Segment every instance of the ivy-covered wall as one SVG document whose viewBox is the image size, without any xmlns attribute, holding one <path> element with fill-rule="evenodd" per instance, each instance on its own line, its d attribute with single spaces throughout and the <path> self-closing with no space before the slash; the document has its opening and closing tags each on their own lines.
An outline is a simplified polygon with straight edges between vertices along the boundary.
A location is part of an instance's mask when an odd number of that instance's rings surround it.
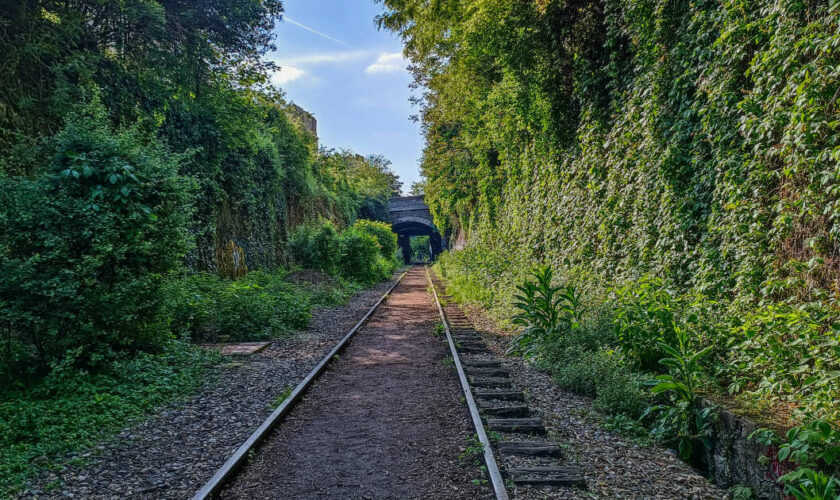
<svg viewBox="0 0 840 500">
<path fill-rule="evenodd" d="M 684 1 L 485 0 L 425 2 L 410 0 L 387 0 L 382 24 L 403 34 L 418 82 L 427 88 L 422 115 L 428 142 L 422 164 L 428 201 L 440 225 L 463 230 L 472 244 L 497 252 L 509 278 L 539 262 L 584 270 L 605 284 L 622 283 L 649 272 L 664 278 L 670 286 L 737 302 L 834 300 L 838 292 L 840 191 L 840 3 L 833 1 Z"/>
</svg>

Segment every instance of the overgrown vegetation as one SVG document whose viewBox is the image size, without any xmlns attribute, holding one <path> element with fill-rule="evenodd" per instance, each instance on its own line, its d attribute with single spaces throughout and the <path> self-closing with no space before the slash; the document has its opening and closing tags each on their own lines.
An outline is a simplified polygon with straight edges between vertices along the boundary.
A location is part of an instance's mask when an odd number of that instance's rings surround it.
<svg viewBox="0 0 840 500">
<path fill-rule="evenodd" d="M 712 347 L 700 362 L 714 382 L 752 408 L 796 409 L 787 425 L 813 418 L 840 421 L 840 320 L 838 300 L 840 121 L 840 25 L 840 4 L 831 1 L 681 2 L 510 0 L 382 0 L 387 9 L 379 24 L 402 35 L 417 83 L 423 88 L 421 113 L 427 144 L 422 161 L 425 194 L 437 224 L 468 241 L 468 249 L 448 258 L 444 268 L 456 297 L 472 298 L 510 313 L 517 286 L 535 266 L 551 265 L 562 283 L 575 284 L 593 307 L 602 303 L 607 315 L 626 314 L 627 328 L 618 333 L 631 341 L 611 344 L 636 369 L 660 372 L 661 342 L 673 346 L 677 327 L 688 333 L 692 352 Z"/>
<path fill-rule="evenodd" d="M 25 480 L 40 468 L 59 467 L 65 463 L 67 452 L 77 452 L 70 462 L 82 463 L 93 450 L 81 454 L 103 438 L 121 429 L 131 419 L 142 416 L 160 404 L 194 392 L 203 382 L 206 367 L 219 360 L 218 355 L 197 348 L 184 341 L 171 340 L 161 347 L 161 354 L 140 354 L 129 357 L 124 355 L 95 371 L 76 369 L 75 357 L 83 354 L 81 349 L 74 350 L 56 364 L 45 378 L 33 384 L 11 384 L 4 387 L 0 404 L 0 487 L 0 496 L 11 496 L 23 485 Z"/>
<path fill-rule="evenodd" d="M 373 283 L 390 277 L 399 264 L 397 252 L 397 237 L 386 223 L 367 220 L 359 220 L 344 231 L 338 231 L 331 222 L 323 220 L 317 223 L 305 224 L 297 228 L 290 240 L 290 250 L 295 261 L 306 267 L 317 269 L 329 274 L 338 275 L 364 283 Z"/>
<path fill-rule="evenodd" d="M 700 2 L 453 0 L 429 3 L 419 0 L 381 0 L 387 9 L 379 24 L 402 35 L 418 86 L 423 87 L 421 116 L 427 141 L 422 162 L 425 195 L 438 225 L 469 243 L 466 250 L 443 257 L 440 267 L 456 298 L 478 301 L 525 326 L 515 349 L 547 366 L 561 385 L 594 395 L 601 410 L 635 416 L 641 407 L 656 436 L 690 455 L 689 443 L 703 441 L 706 415 L 696 404 L 698 391 L 733 395 L 746 407 L 773 416 L 780 427 L 820 420 L 840 422 L 840 308 L 838 304 L 840 121 L 840 24 L 840 4 L 832 1 Z M 533 286 L 517 291 L 530 269 L 550 264 L 562 286 L 535 278 Z M 592 313 L 577 326 L 570 310 L 578 292 Z M 660 377 L 653 395 L 641 384 L 652 376 Z"/>
<path fill-rule="evenodd" d="M 189 345 L 189 341 L 250 340 L 275 337 L 306 325 L 313 306 L 337 303 L 364 285 L 391 276 L 395 246 L 388 225 L 356 219 L 385 219 L 389 199 L 401 187 L 386 158 L 319 149 L 305 111 L 286 102 L 282 90 L 269 84 L 275 67 L 262 56 L 272 49 L 273 29 L 283 9 L 280 0 L 184 2 L 129 0 L 120 2 L 44 0 L 0 3 L 0 57 L 4 70 L 0 78 L 0 385 L 0 460 L 0 495 L 11 492 L 39 467 L 56 465 L 66 452 L 84 447 L 161 403 L 193 390 L 213 357 Z M 322 254 L 299 263 L 333 274 L 314 283 L 291 282 L 290 234 L 318 219 L 333 225 L 336 239 Z"/>
<path fill-rule="evenodd" d="M 606 415 L 605 426 L 637 440 L 647 437 L 675 448 L 684 460 L 698 460 L 711 446 L 711 428 L 716 415 L 714 405 L 700 405 L 700 393 L 713 399 L 721 395 L 744 354 L 740 347 L 726 338 L 724 326 L 736 332 L 741 326 L 731 324 L 732 318 L 713 318 L 714 305 L 697 297 L 673 297 L 657 279 L 644 279 L 635 284 L 585 297 L 574 285 L 557 285 L 551 268 L 546 266 L 535 271 L 532 278 L 519 286 L 513 305 L 517 312 L 510 321 L 520 329 L 518 335 L 511 340 L 509 353 L 521 355 L 551 373 L 559 386 L 594 398 L 595 407 Z M 789 430 L 786 441 L 781 441 L 773 430 L 765 429 L 751 436 L 763 444 L 779 444 L 778 459 L 793 469 L 779 478 L 788 494 L 798 499 L 835 499 L 838 480 L 839 436 L 829 401 L 816 400 L 804 402 L 800 415 L 806 422 Z M 445 254 L 436 269 L 445 275 L 463 271 L 460 254 Z M 449 288 L 459 289 L 463 298 L 476 297 L 469 280 L 451 281 Z M 761 421 L 777 427 L 784 427 L 786 420 L 772 414 Z M 823 408 L 833 417 L 826 419 L 812 417 Z M 747 370 L 754 370 L 760 364 L 752 363 Z"/>
<path fill-rule="evenodd" d="M 411 258 L 411 262 L 427 262 L 431 261 L 429 236 L 416 236 L 410 238 Z"/>
</svg>

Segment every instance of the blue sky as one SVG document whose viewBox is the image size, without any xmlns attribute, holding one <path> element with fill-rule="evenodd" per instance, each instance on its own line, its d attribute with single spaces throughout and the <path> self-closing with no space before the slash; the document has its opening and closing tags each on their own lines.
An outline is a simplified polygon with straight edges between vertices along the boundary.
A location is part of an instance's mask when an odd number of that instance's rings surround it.
<svg viewBox="0 0 840 500">
<path fill-rule="evenodd" d="M 271 80 L 286 92 L 286 98 L 314 114 L 318 121 L 318 133 L 321 145 L 330 148 L 347 148 L 364 155 L 380 153 L 393 162 L 393 168 L 404 184 L 404 192 L 420 177 L 418 164 L 423 144 L 419 125 L 408 119 L 418 111 L 409 101 L 411 77 L 407 71 L 400 39 L 390 32 L 377 30 L 374 19 L 384 8 L 370 0 L 285 0 L 284 20 L 275 27 L 277 50 L 267 56 L 282 67 Z"/>
</svg>

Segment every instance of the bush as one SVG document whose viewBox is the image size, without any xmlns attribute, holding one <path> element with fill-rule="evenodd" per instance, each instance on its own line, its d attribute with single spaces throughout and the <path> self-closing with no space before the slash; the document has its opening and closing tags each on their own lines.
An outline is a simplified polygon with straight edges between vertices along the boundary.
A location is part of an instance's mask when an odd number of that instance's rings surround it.
<svg viewBox="0 0 840 500">
<path fill-rule="evenodd" d="M 296 263 L 304 267 L 342 276 L 363 283 L 373 283 L 389 278 L 397 265 L 395 257 L 397 245 L 396 236 L 387 224 L 373 221 L 361 220 L 339 234 L 330 222 L 326 221 L 302 225 L 295 231 L 290 239 L 289 248 Z"/>
<path fill-rule="evenodd" d="M 189 333 L 194 340 L 215 341 L 225 336 L 230 340 L 255 340 L 271 338 L 305 327 L 310 319 L 310 293 L 283 280 L 284 274 L 253 271 L 246 276 L 234 281 L 225 280 L 211 273 L 201 273 L 170 282 L 167 287 L 169 312 L 172 318 L 172 329 L 179 333 Z"/>
<path fill-rule="evenodd" d="M 333 224 L 325 219 L 315 223 L 302 224 L 295 229 L 289 241 L 289 250 L 295 262 L 305 268 L 318 270 L 332 274 L 336 272 L 341 250 L 337 232 Z"/>
<path fill-rule="evenodd" d="M 21 388 L 5 387 L 0 392 L 0 478 L 0 498 L 10 495 L 41 467 L 49 467 L 61 461 L 66 452 L 82 450 L 100 440 L 103 435 L 123 428 L 130 419 L 143 415 L 162 403 L 192 392 L 201 385 L 206 367 L 220 359 L 218 355 L 179 341 L 166 341 L 157 355 L 142 353 L 132 357 L 118 355 L 116 360 L 94 373 L 74 367 L 83 348 L 74 349 L 64 360 L 53 362 L 50 374 L 35 385 Z"/>
<path fill-rule="evenodd" d="M 613 415 L 623 414 L 633 418 L 638 418 L 651 400 L 644 389 L 644 380 L 626 368 L 617 353 L 604 350 L 597 351 L 581 352 L 566 359 L 565 363 L 553 364 L 552 369 L 555 382 L 560 386 L 574 392 L 595 398 L 595 407 L 606 414 Z"/>
<path fill-rule="evenodd" d="M 398 245 L 397 235 L 392 230 L 390 225 L 383 222 L 362 219 L 357 221 L 353 224 L 352 229 L 375 237 L 379 246 L 381 254 L 384 258 L 389 260 L 394 258 Z"/>
<path fill-rule="evenodd" d="M 385 258 L 381 253 L 376 238 L 366 233 L 353 229 L 349 229 L 341 234 L 341 257 L 339 271 L 344 276 L 365 283 L 377 282 L 388 278 L 393 272 L 394 266 L 392 261 Z"/>
<path fill-rule="evenodd" d="M 158 351 L 169 336 L 159 291 L 167 274 L 178 267 L 188 248 L 189 183 L 177 174 L 177 160 L 160 148 L 148 145 L 133 131 L 111 132 L 101 109 L 95 105 L 69 118 L 66 127 L 48 142 L 55 155 L 45 169 L 34 178 L 10 177 L 0 179 L 0 322 L 8 328 L 7 349 L 2 349 L 8 373 L 28 371 L 33 365 L 42 370 L 72 349 L 78 353 L 74 358 L 79 365 L 93 366 L 120 351 Z"/>
</svg>

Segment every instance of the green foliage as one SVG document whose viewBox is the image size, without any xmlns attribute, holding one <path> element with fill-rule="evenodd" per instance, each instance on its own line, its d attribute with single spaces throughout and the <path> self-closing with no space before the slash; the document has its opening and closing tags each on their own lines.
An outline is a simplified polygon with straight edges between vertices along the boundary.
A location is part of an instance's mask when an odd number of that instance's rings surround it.
<svg viewBox="0 0 840 500">
<path fill-rule="evenodd" d="M 615 321 L 619 344 L 624 354 L 630 359 L 634 360 L 641 369 L 655 370 L 659 361 L 665 354 L 661 346 L 673 342 L 676 337 L 674 329 L 674 297 L 663 288 L 661 280 L 652 279 L 648 280 L 644 279 L 617 290 L 617 299 Z"/>
<path fill-rule="evenodd" d="M 708 437 L 710 433 L 709 426 L 713 408 L 699 408 L 696 390 L 703 380 L 703 371 L 700 361 L 711 351 L 711 346 L 697 350 L 691 344 L 691 339 L 687 331 L 672 324 L 675 341 L 673 345 L 659 340 L 659 347 L 667 357 L 660 358 L 659 363 L 667 367 L 669 373 L 657 376 L 657 384 L 650 389 L 653 394 L 669 394 L 669 404 L 653 406 L 647 410 L 646 414 L 653 415 L 655 419 L 652 435 L 661 441 L 676 443 L 681 458 L 687 460 L 692 457 L 694 442 L 699 439 L 707 448 L 711 446 Z"/>
<path fill-rule="evenodd" d="M 396 236 L 386 223 L 364 220 L 357 221 L 354 225 L 339 233 L 330 222 L 321 220 L 319 223 L 300 226 L 291 237 L 289 246 L 296 263 L 306 267 L 317 269 L 362 283 L 374 283 L 389 278 L 397 266 L 395 255 L 397 246 Z"/>
<path fill-rule="evenodd" d="M 398 247 L 397 236 L 392 230 L 390 224 L 383 222 L 361 219 L 353 224 L 352 229 L 373 236 L 376 240 L 382 256 L 386 259 L 392 259 Z"/>
<path fill-rule="evenodd" d="M 494 306 L 507 317 L 524 270 L 551 263 L 564 282 L 580 283 L 584 276 L 604 293 L 593 300 L 610 300 L 612 289 L 632 307 L 619 309 L 620 351 L 638 368 L 655 371 L 663 354 L 656 343 L 673 337 L 668 314 L 691 332 L 696 347 L 715 346 L 703 362 L 720 372 L 718 381 L 751 400 L 800 405 L 803 413 L 836 418 L 840 355 L 836 341 L 840 199 L 837 171 L 840 160 L 840 51 L 840 6 L 837 2 L 757 1 L 642 3 L 630 0 L 590 1 L 441 0 L 381 0 L 387 9 L 379 24 L 402 35 L 417 83 L 423 86 L 420 114 L 427 142 L 422 161 L 425 194 L 437 224 L 468 244 L 463 257 L 449 258 L 440 268 L 458 297 Z M 745 318 L 760 328 L 738 326 Z M 764 342 L 776 345 L 758 355 Z M 647 290 L 635 282 L 646 275 Z"/>
<path fill-rule="evenodd" d="M 371 283 L 381 281 L 391 276 L 395 267 L 393 261 L 383 256 L 376 238 L 370 234 L 352 228 L 343 232 L 339 242 L 341 255 L 339 265 L 339 272 L 342 276 L 362 282 Z"/>
<path fill-rule="evenodd" d="M 217 355 L 194 347 L 185 342 L 172 340 L 165 343 L 159 354 L 141 354 L 131 357 L 121 356 L 106 368 L 93 372 L 76 368 L 78 356 L 82 355 L 82 348 L 73 350 L 69 356 L 53 365 L 48 376 L 34 385 L 18 387 L 4 386 L 0 394 L 0 474 L 4 479 L 0 484 L 0 496 L 13 495 L 39 468 L 58 466 L 64 461 L 64 453 L 84 451 L 105 436 L 122 428 L 132 419 L 144 415 L 160 404 L 190 393 L 201 385 L 206 367 L 219 359 Z"/>
<path fill-rule="evenodd" d="M 411 257 L 411 262 L 429 262 L 430 258 L 429 236 L 415 236 L 410 239 Z"/>
<path fill-rule="evenodd" d="M 232 341 L 255 340 L 274 338 L 306 326 L 310 318 L 311 298 L 310 292 L 285 280 L 283 272 L 271 273 L 252 271 L 247 276 L 231 282 L 209 273 L 200 273 L 181 279 L 172 280 L 167 286 L 168 312 L 172 320 L 171 328 L 177 333 L 188 333 L 194 340 L 207 341 L 216 341 L 223 337 Z"/>
<path fill-rule="evenodd" d="M 317 223 L 302 224 L 292 234 L 289 241 L 289 250 L 295 262 L 305 268 L 318 270 L 328 273 L 335 273 L 340 255 L 338 251 L 338 233 L 333 224 L 327 220 L 322 220 Z"/>
<path fill-rule="evenodd" d="M 517 287 L 520 293 L 516 296 L 514 305 L 519 311 L 512 319 L 513 323 L 523 327 L 522 331 L 512 342 L 509 352 L 528 356 L 533 355 L 537 342 L 556 342 L 558 338 L 580 327 L 585 308 L 581 305 L 580 296 L 573 286 L 560 287 L 552 285 L 553 273 L 550 267 L 545 266 L 534 271 L 533 275 L 534 281 L 528 281 Z"/>
<path fill-rule="evenodd" d="M 837 322 L 838 312 L 817 302 L 797 307 L 787 304 L 769 304 L 754 310 L 735 321 L 730 333 L 731 358 L 721 371 L 731 393 L 741 393 L 765 399 L 780 399 L 787 402 L 802 402 L 803 412 L 834 420 L 840 419 L 840 409 L 837 405 L 837 398 L 840 393 L 840 326 Z"/>
<path fill-rule="evenodd" d="M 81 365 L 94 366 L 122 351 L 155 350 L 169 338 L 159 290 L 167 274 L 178 267 L 188 248 L 189 183 L 177 174 L 177 161 L 163 149 L 147 145 L 136 131 L 113 131 L 103 121 L 102 108 L 95 103 L 89 109 L 71 116 L 63 129 L 44 148 L 52 152 L 48 167 L 33 179 L 16 177 L 0 178 L 0 280 L 0 320 L 7 332 L 2 364 L 16 374 L 35 368 L 45 369 L 48 364 L 61 359 L 67 351 L 76 351 L 75 360 Z"/>
<path fill-rule="evenodd" d="M 840 498 L 840 482 L 835 475 L 828 475 L 824 471 L 840 472 L 840 432 L 830 421 L 817 419 L 808 422 L 804 425 L 792 428 L 786 433 L 786 438 L 778 447 L 777 459 L 795 464 L 797 468 L 780 476 L 779 481 L 785 485 L 785 493 L 799 500 L 835 500 Z M 758 429 L 749 436 L 764 445 L 771 445 L 779 441 L 774 432 L 767 429 Z"/>
</svg>

